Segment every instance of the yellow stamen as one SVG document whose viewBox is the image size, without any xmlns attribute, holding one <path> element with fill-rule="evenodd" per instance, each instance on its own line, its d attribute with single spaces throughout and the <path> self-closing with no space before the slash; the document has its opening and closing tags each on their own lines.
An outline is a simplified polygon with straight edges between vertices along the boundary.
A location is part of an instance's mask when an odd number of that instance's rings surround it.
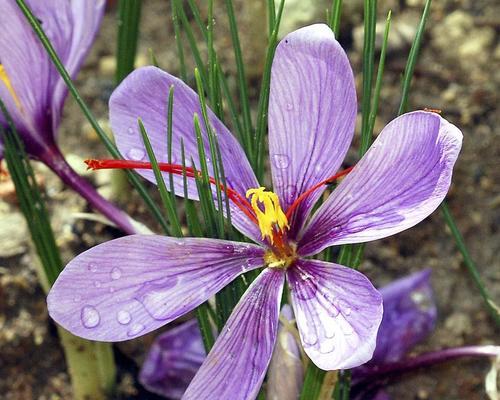
<svg viewBox="0 0 500 400">
<path fill-rule="evenodd" d="M 283 256 L 279 256 L 271 251 L 267 251 L 264 256 L 264 260 L 266 265 L 271 268 L 281 268 L 285 269 L 289 267 L 293 263 L 297 257 L 295 253 L 289 255 Z"/>
<path fill-rule="evenodd" d="M 264 187 L 259 188 L 249 189 L 246 193 L 246 197 L 251 199 L 251 206 L 255 213 L 263 239 L 268 238 L 272 244 L 274 240 L 274 233 L 282 232 L 289 227 L 288 220 L 279 203 L 278 195 L 270 191 L 266 191 Z M 263 206 L 263 211 L 259 205 L 259 202 Z"/>
<path fill-rule="evenodd" d="M 21 103 L 19 99 L 5 70 L 5 69 L 1 63 L 0 66 L 0 81 L 4 83 L 7 89 L 13 98 L 16 106 L 19 109 L 21 109 Z"/>
</svg>

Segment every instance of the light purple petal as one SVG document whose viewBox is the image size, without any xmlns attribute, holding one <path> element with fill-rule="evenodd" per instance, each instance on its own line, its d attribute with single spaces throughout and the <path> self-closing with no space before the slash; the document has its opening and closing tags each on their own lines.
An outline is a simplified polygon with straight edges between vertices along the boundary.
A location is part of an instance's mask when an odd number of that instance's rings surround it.
<svg viewBox="0 0 500 400">
<path fill-rule="evenodd" d="M 278 45 L 273 62 L 269 106 L 269 146 L 274 189 L 280 198 L 283 209 L 286 211 L 296 198 L 309 188 L 335 174 L 343 161 L 353 137 L 357 107 L 353 73 L 346 55 L 330 28 L 323 24 L 316 24 L 298 30 L 286 36 Z M 315 193 L 307 198 L 296 212 L 296 216 L 291 229 L 291 236 L 297 233 L 312 207 L 324 189 L 318 189 Z"/>
<path fill-rule="evenodd" d="M 66 52 L 62 59 L 66 69 L 72 78 L 75 78 L 90 50 L 100 26 L 104 13 L 106 2 L 105 0 L 73 0 L 71 3 L 71 40 L 68 40 L 64 45 Z M 60 76 L 56 80 L 53 98 L 53 124 L 54 132 L 57 130 L 62 112 L 63 104 L 68 91 L 66 85 Z M 60 58 L 64 55 L 60 54 Z"/>
<path fill-rule="evenodd" d="M 298 340 L 290 331 L 290 327 L 282 324 L 280 319 L 277 342 L 273 354 L 268 371 L 267 392 L 267 400 L 294 399 L 298 399 L 303 385 L 303 376 L 304 374 Z M 295 328 L 293 322 L 294 318 L 292 309 L 287 303 L 282 307 L 281 314 L 281 318 L 289 322 L 291 329 Z"/>
<path fill-rule="evenodd" d="M 371 359 L 375 348 L 377 333 L 382 318 L 383 308 L 381 295 L 364 275 L 352 269 L 340 265 L 314 260 L 299 259 L 294 266 L 288 269 L 287 277 L 292 297 L 295 316 L 304 350 L 313 362 L 320 368 L 326 370 L 333 370 L 351 368 L 361 365 Z"/>
<path fill-rule="evenodd" d="M 97 246 L 79 255 L 68 264 L 52 287 L 47 300 L 50 316 L 63 327 L 78 336 L 92 340 L 107 341 L 121 341 L 143 335 L 173 320 L 191 310 L 220 290 L 240 274 L 263 265 L 263 249 L 255 245 L 211 239 L 191 238 L 180 239 L 153 235 L 132 235 L 113 240 Z"/>
<path fill-rule="evenodd" d="M 254 281 L 240 300 L 227 322 L 210 353 L 184 395 L 183 400 L 200 399 L 241 399 L 250 400 L 256 398 L 258 394 L 271 358 L 276 339 L 278 324 L 278 316 L 284 281 L 284 270 L 267 268 Z"/>
<path fill-rule="evenodd" d="M 315 214 L 305 229 L 299 236 L 299 253 L 304 256 L 318 253 L 327 246 L 371 241 L 395 234 L 411 227 L 424 219 L 436 209 L 445 197 L 451 182 L 452 170 L 461 147 L 462 133 L 453 125 L 435 113 L 420 111 L 401 115 L 386 126 L 363 158 L 339 185 Z"/>
<path fill-rule="evenodd" d="M 63 101 L 67 91 L 60 77 L 43 47 L 24 16 L 14 1 L 2 1 L 0 5 L 0 24 L 2 31 L 0 38 L 0 62 L 4 67 L 20 104 L 18 105 L 4 84 L 0 80 L 0 96 L 6 105 L 15 122 L 17 129 L 23 134 L 28 151 L 34 155 L 44 150 L 48 140 L 52 142 L 58 126 Z M 70 74 L 74 77 L 89 49 L 103 13 L 105 2 L 101 0 L 78 1 L 56 0 L 40 1 L 28 0 L 26 2 L 41 23 L 55 50 Z M 0 123 L 5 123 L 4 116 L 0 112 Z"/>
<path fill-rule="evenodd" d="M 186 161 L 190 167 L 193 158 L 196 168 L 200 168 L 193 118 L 195 112 L 199 116 L 204 138 L 205 149 L 210 176 L 214 177 L 208 141 L 203 124 L 198 95 L 182 81 L 155 67 L 143 67 L 130 74 L 115 91 L 110 100 L 110 121 L 119 150 L 126 159 L 148 161 L 147 154 L 138 127 L 138 118 L 142 119 L 156 156 L 159 162 L 168 162 L 167 135 L 167 106 L 170 87 L 174 86 L 173 115 L 173 134 L 172 163 L 182 164 L 181 149 L 181 140 L 184 144 Z M 247 189 L 259 186 L 251 167 L 239 143 L 218 118 L 209 109 L 209 118 L 214 131 L 217 135 L 226 178 L 228 185 L 244 197 Z M 260 241 L 260 232 L 255 224 L 250 221 L 239 208 L 235 207 L 231 202 L 231 219 L 236 228 L 256 241 Z M 183 196 L 184 188 L 182 176 L 174 176 L 175 189 L 176 195 Z M 198 194 L 194 180 L 188 179 L 188 198 L 198 199 Z M 150 181 L 156 183 L 152 170 L 138 170 L 137 172 Z M 163 175 L 168 183 L 168 174 Z"/>
<path fill-rule="evenodd" d="M 434 300 L 430 280 L 431 270 L 427 269 L 399 279 L 379 290 L 383 297 L 384 313 L 383 319 L 378 333 L 376 349 L 370 364 L 377 364 L 398 361 L 419 342 L 425 338 L 433 331 L 437 316 L 437 310 Z"/>
<path fill-rule="evenodd" d="M 180 399 L 204 360 L 206 356 L 201 334 L 196 320 L 191 320 L 168 331 L 158 336 L 149 351 L 145 361 L 142 366 L 139 378 L 142 385 L 150 391 L 171 399 Z"/>
</svg>

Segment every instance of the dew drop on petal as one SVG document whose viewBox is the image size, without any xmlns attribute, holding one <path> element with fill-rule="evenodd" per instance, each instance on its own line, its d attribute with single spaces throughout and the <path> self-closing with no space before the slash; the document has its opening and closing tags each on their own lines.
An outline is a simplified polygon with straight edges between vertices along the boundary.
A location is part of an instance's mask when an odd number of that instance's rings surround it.
<svg viewBox="0 0 500 400">
<path fill-rule="evenodd" d="M 120 268 L 116 267 L 112 269 L 111 274 L 111 278 L 112 280 L 116 280 L 120 278 L 122 276 L 122 272 Z"/>
<path fill-rule="evenodd" d="M 223 248 L 226 251 L 224 252 L 233 253 L 234 251 L 234 246 L 232 245 L 224 245 Z"/>
<path fill-rule="evenodd" d="M 275 166 L 280 169 L 284 169 L 288 167 L 289 165 L 289 161 L 290 161 L 288 156 L 284 154 L 274 154 L 273 157 L 273 161 Z"/>
<path fill-rule="evenodd" d="M 97 326 L 99 324 L 100 320 L 100 316 L 98 311 L 93 306 L 87 305 L 82 308 L 81 313 L 81 320 L 84 327 L 89 328 L 93 328 Z"/>
<path fill-rule="evenodd" d="M 294 108 L 292 103 L 287 103 L 286 106 L 286 110 L 288 111 L 292 111 L 293 109 Z"/>
<path fill-rule="evenodd" d="M 97 264 L 93 263 L 89 263 L 88 266 L 88 270 L 91 272 L 96 272 L 98 271 L 98 267 Z"/>
<path fill-rule="evenodd" d="M 125 310 L 120 310 L 117 314 L 117 319 L 120 324 L 125 325 L 129 324 L 131 321 L 131 316 L 129 312 Z"/>
<path fill-rule="evenodd" d="M 145 156 L 145 151 L 141 149 L 137 148 L 132 148 L 127 152 L 127 156 L 132 160 L 138 161 L 142 160 Z"/>
<path fill-rule="evenodd" d="M 135 336 L 137 335 L 145 329 L 145 327 L 143 324 L 137 323 L 135 324 L 133 324 L 126 334 L 129 336 Z"/>
<path fill-rule="evenodd" d="M 76 302 L 80 302 L 82 299 L 83 298 L 79 295 L 75 295 L 77 296 L 74 296 L 73 301 Z"/>
<path fill-rule="evenodd" d="M 127 132 L 127 133 L 131 135 L 135 133 L 135 131 L 133 127 L 128 127 Z"/>
<path fill-rule="evenodd" d="M 335 348 L 335 346 L 334 341 L 330 340 L 321 340 L 319 344 L 319 352 L 323 354 L 327 354 L 333 352 Z"/>
<path fill-rule="evenodd" d="M 94 281 L 94 285 L 96 288 L 100 288 L 102 285 L 103 284 L 99 281 Z"/>
</svg>

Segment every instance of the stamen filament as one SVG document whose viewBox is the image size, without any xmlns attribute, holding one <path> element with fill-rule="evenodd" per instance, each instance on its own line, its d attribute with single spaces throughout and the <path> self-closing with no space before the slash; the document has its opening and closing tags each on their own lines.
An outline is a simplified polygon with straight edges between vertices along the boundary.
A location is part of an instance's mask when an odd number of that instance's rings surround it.
<svg viewBox="0 0 500 400">
<path fill-rule="evenodd" d="M 349 173 L 354 167 L 354 165 L 324 180 L 313 186 L 300 195 L 292 204 L 288 209 L 286 213 L 287 220 L 290 220 L 293 213 L 303 200 L 304 200 L 312 193 L 324 185 L 333 183 L 337 179 Z"/>
<path fill-rule="evenodd" d="M 95 170 L 106 169 L 152 169 L 152 165 L 150 162 L 110 159 L 100 160 L 94 159 L 84 160 L 89 169 Z M 253 213 L 253 210 L 247 200 L 240 194 L 232 188 L 225 186 L 221 183 L 219 183 L 219 187 L 248 218 L 253 222 L 257 224 L 257 219 Z M 185 169 L 186 177 L 194 178 L 196 173 L 201 178 L 201 173 L 190 167 L 184 167 L 178 164 L 158 163 L 160 171 L 179 175 L 183 175 Z M 213 177 L 209 177 L 209 183 L 216 185 L 217 181 Z"/>
</svg>

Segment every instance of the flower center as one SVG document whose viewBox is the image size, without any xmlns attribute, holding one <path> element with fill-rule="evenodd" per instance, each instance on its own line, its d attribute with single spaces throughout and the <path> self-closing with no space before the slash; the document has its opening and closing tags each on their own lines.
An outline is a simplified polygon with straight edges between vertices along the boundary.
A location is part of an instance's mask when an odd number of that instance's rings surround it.
<svg viewBox="0 0 500 400">
<path fill-rule="evenodd" d="M 0 81 L 3 82 L 9 92 L 14 100 L 15 104 L 18 109 L 21 109 L 21 103 L 18 96 L 13 88 L 12 84 L 2 64 L 0 64 Z"/>
<path fill-rule="evenodd" d="M 266 265 L 271 268 L 279 268 L 286 269 L 292 265 L 297 258 L 296 249 L 296 245 L 292 243 L 287 243 L 286 246 L 282 247 L 278 249 L 280 251 L 271 250 L 267 251 L 264 255 L 264 260 Z"/>
<path fill-rule="evenodd" d="M 249 189 L 246 193 L 246 197 L 251 200 L 251 206 L 256 216 L 260 231 L 261 231 L 262 239 L 268 238 L 271 244 L 274 244 L 275 239 L 279 236 L 281 238 L 289 227 L 288 219 L 280 206 L 278 197 L 274 192 L 266 191 L 264 187 Z"/>
</svg>

